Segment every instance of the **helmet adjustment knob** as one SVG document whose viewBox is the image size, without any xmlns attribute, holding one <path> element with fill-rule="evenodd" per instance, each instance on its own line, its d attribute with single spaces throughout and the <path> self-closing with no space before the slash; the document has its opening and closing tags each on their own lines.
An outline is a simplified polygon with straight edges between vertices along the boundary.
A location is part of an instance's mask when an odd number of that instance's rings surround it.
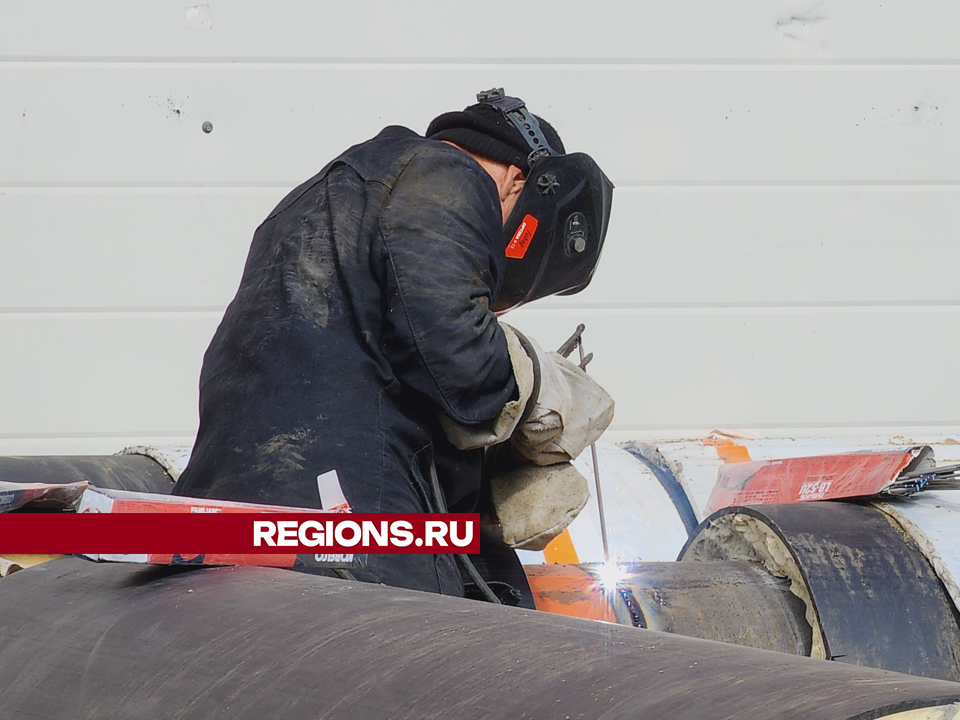
<svg viewBox="0 0 960 720">
<path fill-rule="evenodd" d="M 537 188 L 540 193 L 545 196 L 555 194 L 556 190 L 560 185 L 553 173 L 546 173 L 537 178 Z"/>
</svg>

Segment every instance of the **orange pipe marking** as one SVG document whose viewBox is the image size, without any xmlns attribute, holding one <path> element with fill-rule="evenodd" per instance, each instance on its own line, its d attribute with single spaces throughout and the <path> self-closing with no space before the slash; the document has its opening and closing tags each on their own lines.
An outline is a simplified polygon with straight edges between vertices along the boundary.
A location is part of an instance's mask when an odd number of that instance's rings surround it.
<svg viewBox="0 0 960 720">
<path fill-rule="evenodd" d="M 735 444 L 732 440 L 726 439 L 721 439 L 709 438 L 702 441 L 707 445 L 711 445 L 715 447 L 718 456 L 726 464 L 745 462 L 749 462 L 752 460 L 747 447 Z"/>
<path fill-rule="evenodd" d="M 569 533 L 568 529 L 564 529 L 543 551 L 546 564 L 569 564 L 574 565 L 579 564 L 579 559 Z"/>
<path fill-rule="evenodd" d="M 617 619 L 611 606 L 602 589 L 597 586 L 594 578 L 580 567 L 573 565 L 552 564 L 554 565 L 523 566 L 524 568 L 537 610 L 562 615 L 606 622 L 616 623 Z"/>
</svg>

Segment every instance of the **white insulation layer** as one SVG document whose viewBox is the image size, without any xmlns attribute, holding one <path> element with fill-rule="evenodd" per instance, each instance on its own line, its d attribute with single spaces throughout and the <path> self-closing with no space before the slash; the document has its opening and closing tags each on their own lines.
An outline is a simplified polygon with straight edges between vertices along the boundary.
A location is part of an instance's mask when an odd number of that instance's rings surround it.
<svg viewBox="0 0 960 720">
<path fill-rule="evenodd" d="M 671 500 L 654 475 L 638 460 L 625 450 L 610 444 L 598 443 L 596 447 L 600 468 L 601 488 L 611 559 L 621 562 L 639 562 L 674 561 L 688 538 L 684 526 Z M 586 506 L 568 528 L 579 562 L 604 562 L 604 555 L 591 454 L 589 448 L 573 462 L 578 470 L 587 478 L 591 496 Z M 543 552 L 519 551 L 523 564 L 537 564 L 545 562 Z"/>
</svg>

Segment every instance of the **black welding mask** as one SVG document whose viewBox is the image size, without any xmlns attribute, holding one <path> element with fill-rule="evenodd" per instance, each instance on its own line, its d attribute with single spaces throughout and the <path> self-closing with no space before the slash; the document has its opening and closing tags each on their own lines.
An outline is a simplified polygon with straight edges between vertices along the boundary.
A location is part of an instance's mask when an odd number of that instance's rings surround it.
<svg viewBox="0 0 960 720">
<path fill-rule="evenodd" d="M 550 147 L 534 115 L 527 110 L 522 100 L 504 95 L 502 88 L 479 93 L 478 102 L 496 107 L 523 135 L 530 147 L 529 166 L 525 184 L 505 225 L 505 271 L 500 291 L 493 305 L 493 311 L 502 312 L 537 299 L 556 294 L 567 295 L 579 292 L 589 284 L 598 263 L 611 211 L 613 185 L 590 156 L 582 153 L 560 154 Z"/>
</svg>

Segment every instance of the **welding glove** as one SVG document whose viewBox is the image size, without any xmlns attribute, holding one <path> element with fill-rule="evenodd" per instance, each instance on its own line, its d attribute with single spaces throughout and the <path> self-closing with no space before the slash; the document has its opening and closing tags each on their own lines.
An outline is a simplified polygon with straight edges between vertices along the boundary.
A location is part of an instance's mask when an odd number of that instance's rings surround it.
<svg viewBox="0 0 960 720">
<path fill-rule="evenodd" d="M 465 450 L 491 446 L 508 440 L 521 461 L 509 469 L 496 471 L 491 479 L 491 492 L 495 513 L 502 527 L 505 542 L 513 548 L 541 550 L 575 518 L 590 497 L 586 480 L 570 463 L 608 427 L 613 418 L 614 403 L 611 397 L 581 369 L 558 354 L 544 352 L 540 346 L 508 325 L 502 323 L 518 388 L 518 399 L 507 403 L 495 421 L 478 428 L 465 428 L 441 414 L 440 421 L 445 433 L 454 445 Z"/>
<path fill-rule="evenodd" d="M 518 390 L 518 398 L 507 403 L 496 419 L 478 427 L 464 427 L 440 412 L 439 419 L 442 428 L 450 441 L 459 449 L 468 450 L 496 445 L 509 439 L 518 452 L 528 460 L 542 466 L 572 460 L 599 437 L 612 421 L 615 405 L 611 397 L 581 369 L 558 354 L 544 352 L 536 342 L 524 336 L 508 325 L 501 323 L 505 336 Z"/>
<path fill-rule="evenodd" d="M 536 396 L 532 397 L 525 416 L 511 436 L 510 443 L 524 458 L 538 465 L 551 465 L 575 459 L 588 446 L 596 441 L 612 421 L 614 413 L 614 401 L 606 391 L 583 370 L 557 353 L 543 351 L 535 341 L 521 336 L 523 345 L 533 361 L 536 378 Z"/>
<path fill-rule="evenodd" d="M 572 522 L 586 504 L 590 495 L 586 479 L 570 462 L 565 462 L 546 466 L 523 464 L 513 469 L 497 473 L 491 478 L 490 485 L 493 504 L 506 544 L 513 548 L 538 551 L 543 549 Z"/>
</svg>

